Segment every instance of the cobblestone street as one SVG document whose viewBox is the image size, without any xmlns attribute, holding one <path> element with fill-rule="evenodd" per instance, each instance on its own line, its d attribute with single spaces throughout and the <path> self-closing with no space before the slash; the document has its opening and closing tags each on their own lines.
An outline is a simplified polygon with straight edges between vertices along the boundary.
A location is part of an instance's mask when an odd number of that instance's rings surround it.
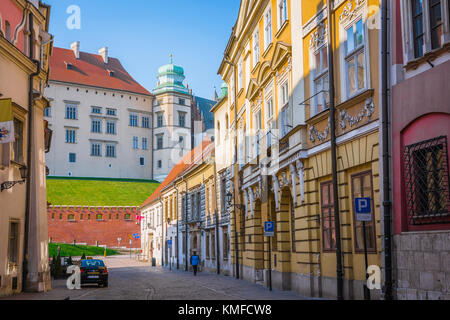
<svg viewBox="0 0 450 320">
<path fill-rule="evenodd" d="M 130 258 L 129 256 L 122 255 L 104 258 L 109 271 L 109 287 L 105 288 L 94 286 L 82 286 L 82 290 L 69 290 L 66 286 L 66 280 L 52 280 L 53 289 L 46 293 L 24 293 L 12 297 L 0 298 L 4 300 L 60 300 L 69 298 L 71 300 L 248 300 L 301 300 L 308 299 L 291 292 L 286 292 L 274 290 L 270 292 L 267 288 L 242 280 L 238 280 L 232 277 L 220 276 L 212 273 L 200 272 L 195 278 L 191 272 L 171 270 L 159 267 L 152 267 L 147 263 L 140 262 Z"/>
</svg>

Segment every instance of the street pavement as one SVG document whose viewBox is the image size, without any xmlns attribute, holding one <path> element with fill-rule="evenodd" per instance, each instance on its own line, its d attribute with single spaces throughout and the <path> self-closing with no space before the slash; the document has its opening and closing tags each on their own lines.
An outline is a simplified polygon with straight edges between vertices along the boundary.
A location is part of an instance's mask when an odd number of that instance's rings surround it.
<svg viewBox="0 0 450 320">
<path fill-rule="evenodd" d="M 66 299 L 75 300 L 302 300 L 311 299 L 297 295 L 293 292 L 273 290 L 272 292 L 260 285 L 244 280 L 238 280 L 229 276 L 218 275 L 214 273 L 200 272 L 195 276 L 190 272 L 182 270 L 170 270 L 160 267 L 151 267 L 149 263 L 139 261 L 126 255 L 106 257 L 97 257 L 105 261 L 109 271 L 109 286 L 105 288 L 96 285 L 82 286 L 82 290 L 69 290 L 66 286 L 66 280 L 52 280 L 52 290 L 45 293 L 22 293 L 13 297 L 0 298 L 0 300 L 62 300 Z"/>
</svg>

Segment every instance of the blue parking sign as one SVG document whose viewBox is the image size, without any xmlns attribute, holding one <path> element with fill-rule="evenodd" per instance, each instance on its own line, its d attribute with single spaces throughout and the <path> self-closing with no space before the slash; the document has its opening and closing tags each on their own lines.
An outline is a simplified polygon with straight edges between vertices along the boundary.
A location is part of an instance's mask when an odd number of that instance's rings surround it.
<svg viewBox="0 0 450 320">
<path fill-rule="evenodd" d="M 367 198 L 355 198 L 354 209 L 355 207 L 356 220 L 359 221 L 372 221 L 371 211 L 371 198 L 365 197 Z"/>
<path fill-rule="evenodd" d="M 274 231 L 275 225 L 273 221 L 266 221 L 264 224 L 264 236 L 271 237 L 275 236 L 274 235 Z"/>
</svg>

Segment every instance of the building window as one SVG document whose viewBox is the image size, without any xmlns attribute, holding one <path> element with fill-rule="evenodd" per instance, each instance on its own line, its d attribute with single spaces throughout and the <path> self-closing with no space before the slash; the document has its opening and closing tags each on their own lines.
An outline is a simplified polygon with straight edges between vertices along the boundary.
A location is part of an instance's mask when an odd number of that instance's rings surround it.
<svg viewBox="0 0 450 320">
<path fill-rule="evenodd" d="M 224 260 L 228 259 L 229 249 L 229 241 L 228 230 L 224 228 L 223 231 L 223 250 L 222 248 L 223 254 L 223 258 Z"/>
<path fill-rule="evenodd" d="M 101 119 L 92 119 L 91 122 L 91 132 L 94 133 L 101 133 Z"/>
<path fill-rule="evenodd" d="M 321 202 L 322 224 L 322 245 L 324 251 L 334 251 L 336 248 L 336 238 L 334 220 L 334 204 L 333 185 L 331 180 L 330 182 L 322 183 L 321 186 Z"/>
<path fill-rule="evenodd" d="M 281 136 L 283 137 L 289 132 L 292 127 L 291 122 L 292 124 L 292 118 L 291 109 L 289 103 L 289 88 L 288 81 L 287 81 L 281 86 L 280 107 L 281 111 L 280 118 L 280 122 Z"/>
<path fill-rule="evenodd" d="M 106 145 L 106 157 L 115 158 L 116 156 L 116 146 L 114 145 Z"/>
<path fill-rule="evenodd" d="M 158 150 L 163 149 L 163 135 L 158 135 L 157 138 L 157 148 Z"/>
<path fill-rule="evenodd" d="M 158 128 L 163 127 L 163 114 L 162 112 L 158 112 L 157 115 L 157 126 Z"/>
<path fill-rule="evenodd" d="M 314 92 L 314 103 L 313 110 L 311 110 L 311 116 L 321 112 L 329 108 L 329 88 L 328 65 L 328 50 L 326 45 L 324 45 L 314 53 L 314 64 L 315 62 L 314 71 L 314 78 L 313 82 Z"/>
<path fill-rule="evenodd" d="M 142 149 L 144 150 L 148 150 L 148 139 L 144 137 L 142 139 Z"/>
<path fill-rule="evenodd" d="M 103 215 L 101 214 L 97 214 L 96 216 L 96 220 L 102 221 L 103 219 Z"/>
<path fill-rule="evenodd" d="M 7 41 L 11 42 L 11 27 L 9 21 L 6 21 L 5 24 L 5 37 Z"/>
<path fill-rule="evenodd" d="M 144 166 L 145 164 L 145 158 L 144 157 L 140 157 L 139 160 L 139 162 L 140 166 Z"/>
<path fill-rule="evenodd" d="M 441 40 L 443 24 L 442 18 L 441 5 L 441 0 L 429 0 L 430 12 L 430 23 L 431 39 L 431 43 L 432 49 L 436 49 L 441 47 Z"/>
<path fill-rule="evenodd" d="M 19 223 L 17 222 L 10 222 L 9 237 L 9 245 L 8 249 L 9 263 L 14 265 L 18 264 L 19 248 Z"/>
<path fill-rule="evenodd" d="M 212 231 L 211 234 L 211 258 L 214 259 L 215 259 L 215 253 L 216 249 L 215 251 L 216 246 L 215 239 L 215 231 Z"/>
<path fill-rule="evenodd" d="M 75 163 L 76 161 L 76 154 L 74 153 L 69 153 L 69 163 Z"/>
<path fill-rule="evenodd" d="M 265 51 L 269 45 L 272 41 L 272 32 L 271 9 L 269 8 L 265 14 L 264 17 L 264 45 Z"/>
<path fill-rule="evenodd" d="M 185 105 L 185 99 L 181 99 L 180 97 L 179 102 L 180 105 Z"/>
<path fill-rule="evenodd" d="M 68 221 L 75 221 L 75 218 L 73 214 L 69 214 L 68 217 Z"/>
<path fill-rule="evenodd" d="M 107 125 L 106 132 L 108 134 L 116 134 L 116 123 L 113 121 L 107 121 L 106 124 Z"/>
<path fill-rule="evenodd" d="M 115 109 L 107 108 L 106 111 L 106 115 L 111 116 L 116 116 L 117 114 L 117 110 Z"/>
<path fill-rule="evenodd" d="M 124 217 L 125 220 L 131 220 L 131 215 L 129 214 L 125 214 Z"/>
<path fill-rule="evenodd" d="M 143 117 L 142 118 L 142 127 L 145 128 L 150 128 L 149 121 L 150 120 L 149 117 L 145 116 Z"/>
<path fill-rule="evenodd" d="M 75 105 L 70 104 L 66 104 L 66 119 L 70 119 L 75 120 L 77 119 L 77 106 Z"/>
<path fill-rule="evenodd" d="M 66 138 L 65 142 L 67 143 L 71 143 L 72 144 L 76 143 L 76 130 L 72 129 L 66 129 Z"/>
<path fill-rule="evenodd" d="M 367 172 L 356 174 L 351 177 L 352 183 L 352 203 L 355 204 L 355 198 L 370 198 L 373 205 L 372 174 L 370 170 L 369 172 Z M 374 209 L 372 204 L 371 208 L 372 221 L 365 222 L 366 236 L 366 242 L 368 251 L 376 252 L 376 236 L 374 214 Z M 355 252 L 364 252 L 364 243 L 363 222 L 359 221 L 354 221 L 355 247 Z"/>
<path fill-rule="evenodd" d="M 46 107 L 44 110 L 44 116 L 47 117 L 51 117 L 51 107 Z"/>
<path fill-rule="evenodd" d="M 260 57 L 260 53 L 259 36 L 259 30 L 257 29 L 254 34 L 253 37 L 253 69 L 259 61 Z"/>
<path fill-rule="evenodd" d="M 185 127 L 185 123 L 186 113 L 184 112 L 178 112 L 179 122 L 179 126 L 181 127 Z"/>
<path fill-rule="evenodd" d="M 414 48 L 414 52 L 415 58 L 419 58 L 419 57 L 423 56 L 424 35 L 423 20 L 423 13 L 422 0 L 412 0 L 412 22 L 413 26 Z"/>
<path fill-rule="evenodd" d="M 101 143 L 96 142 L 92 142 L 94 143 L 91 143 L 91 156 L 99 156 L 97 157 L 101 156 Z"/>
<path fill-rule="evenodd" d="M 286 21 L 288 17 L 287 0 L 279 0 L 278 9 L 279 7 L 279 26 L 277 27 L 281 28 Z"/>
<path fill-rule="evenodd" d="M 139 149 L 139 138 L 135 136 L 133 136 L 132 141 L 133 145 L 133 149 Z"/>
<path fill-rule="evenodd" d="M 206 257 L 208 260 L 210 257 L 210 235 L 209 237 L 210 232 L 207 232 L 205 241 L 205 245 Z"/>
<path fill-rule="evenodd" d="M 346 66 L 347 86 L 347 96 L 352 97 L 366 87 L 365 78 L 364 34 L 364 27 L 362 19 L 360 19 L 347 30 L 346 51 L 345 62 Z"/>
<path fill-rule="evenodd" d="M 271 98 L 266 101 L 266 105 L 267 123 L 268 132 L 267 137 L 267 148 L 269 148 L 272 144 L 272 135 L 271 131 L 272 129 L 276 129 L 276 121 L 274 118 L 274 111 L 273 98 Z"/>
<path fill-rule="evenodd" d="M 449 171 L 449 165 L 447 139 L 446 135 L 406 146 L 403 153 L 404 157 L 404 184 L 406 196 L 406 206 L 409 225 L 418 225 L 448 223 L 450 222 L 450 214 L 449 210 L 450 206 Z"/>
<path fill-rule="evenodd" d="M 19 120 L 15 118 L 14 119 L 14 130 L 15 140 L 13 143 L 13 155 L 12 159 L 17 163 L 22 163 L 23 161 L 23 123 Z"/>
<path fill-rule="evenodd" d="M 226 179 L 227 178 L 223 177 L 220 182 L 221 188 L 220 186 L 221 198 L 221 212 L 224 213 L 225 213 L 226 209 L 226 195 L 227 191 L 226 186 Z"/>
<path fill-rule="evenodd" d="M 158 159 L 157 166 L 159 169 L 162 168 L 162 162 L 163 161 L 159 160 Z"/>
<path fill-rule="evenodd" d="M 179 142 L 180 148 L 184 149 L 185 147 L 184 140 L 184 136 L 179 136 Z"/>
<path fill-rule="evenodd" d="M 256 156 L 259 156 L 260 154 L 260 145 L 262 126 L 262 116 L 261 109 L 256 113 L 255 118 L 255 125 L 256 133 L 254 137 L 254 151 Z"/>
<path fill-rule="evenodd" d="M 198 220 L 199 219 L 201 215 L 201 194 L 199 191 L 197 194 L 197 201 L 196 210 L 197 208 L 196 212 L 196 216 Z"/>
<path fill-rule="evenodd" d="M 133 127 L 137 127 L 138 125 L 138 115 L 134 114 L 130 114 L 129 117 L 129 125 Z"/>
<path fill-rule="evenodd" d="M 92 107 L 92 113 L 97 114 L 101 114 L 101 108 L 99 107 Z"/>
</svg>

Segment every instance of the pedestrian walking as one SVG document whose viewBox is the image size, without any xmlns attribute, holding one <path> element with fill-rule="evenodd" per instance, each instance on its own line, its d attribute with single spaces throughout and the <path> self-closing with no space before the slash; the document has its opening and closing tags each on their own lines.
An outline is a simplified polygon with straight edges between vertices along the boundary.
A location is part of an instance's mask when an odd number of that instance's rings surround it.
<svg viewBox="0 0 450 320">
<path fill-rule="evenodd" d="M 193 268 L 194 274 L 195 277 L 197 274 L 199 260 L 199 256 L 197 255 L 195 250 L 194 250 L 192 255 L 191 256 L 190 261 Z"/>
</svg>

